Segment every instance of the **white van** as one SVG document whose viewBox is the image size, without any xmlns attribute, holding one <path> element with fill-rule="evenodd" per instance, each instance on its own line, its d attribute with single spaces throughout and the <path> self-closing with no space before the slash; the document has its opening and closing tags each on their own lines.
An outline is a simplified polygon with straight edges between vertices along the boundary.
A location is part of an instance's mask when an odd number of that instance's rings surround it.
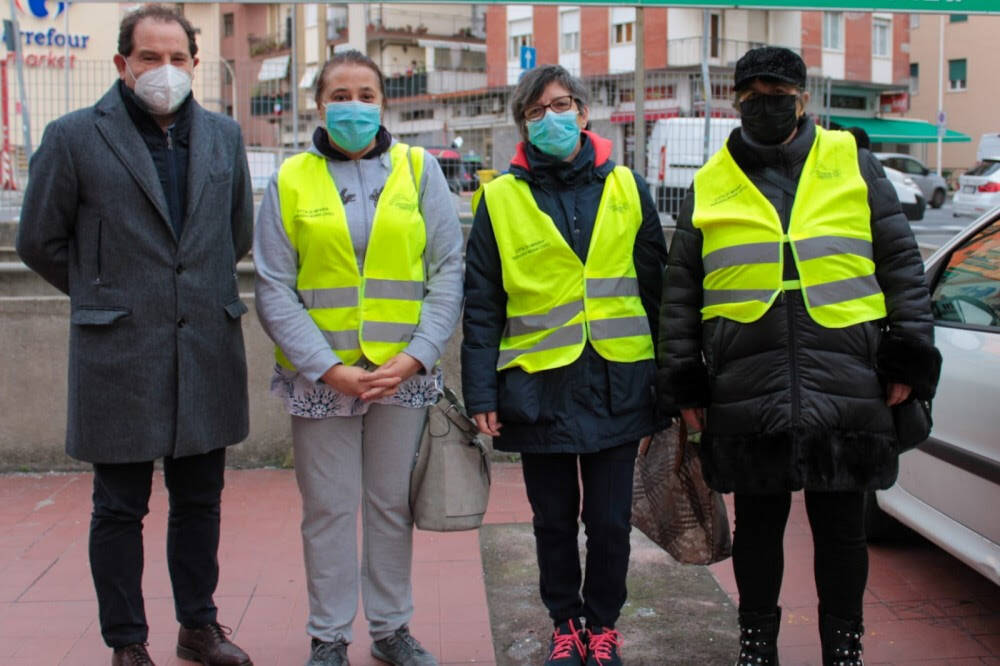
<svg viewBox="0 0 1000 666">
<path fill-rule="evenodd" d="M 651 132 L 647 147 L 647 161 L 646 178 L 656 201 L 658 210 L 676 217 L 684 197 L 693 180 L 694 174 L 704 163 L 704 138 L 705 118 L 668 118 L 657 120 Z M 740 125 L 740 118 L 711 118 L 710 123 L 709 157 L 722 147 L 732 130 Z"/>
<path fill-rule="evenodd" d="M 977 164 L 987 160 L 996 161 L 1000 161 L 1000 133 L 988 133 L 982 135 L 979 141 L 977 152 Z"/>
</svg>

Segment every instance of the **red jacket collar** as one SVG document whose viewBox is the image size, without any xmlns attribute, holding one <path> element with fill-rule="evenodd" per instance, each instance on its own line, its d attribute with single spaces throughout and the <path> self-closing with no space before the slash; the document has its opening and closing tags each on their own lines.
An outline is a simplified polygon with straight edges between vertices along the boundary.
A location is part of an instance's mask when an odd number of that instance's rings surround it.
<svg viewBox="0 0 1000 666">
<path fill-rule="evenodd" d="M 583 130 L 582 133 L 588 137 L 594 145 L 595 155 L 595 166 L 600 166 L 606 162 L 610 157 L 612 149 L 612 142 L 609 140 L 589 130 Z M 515 155 L 511 161 L 511 166 L 517 166 L 527 170 L 531 168 L 526 155 L 524 142 L 519 142 L 516 147 Z"/>
</svg>

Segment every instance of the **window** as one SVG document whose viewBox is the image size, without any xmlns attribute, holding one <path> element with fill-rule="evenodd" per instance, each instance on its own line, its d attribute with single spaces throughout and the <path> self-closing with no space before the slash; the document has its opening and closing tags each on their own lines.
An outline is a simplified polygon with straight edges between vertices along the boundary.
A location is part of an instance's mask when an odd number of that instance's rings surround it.
<svg viewBox="0 0 1000 666">
<path fill-rule="evenodd" d="M 968 15 L 964 14 L 951 14 L 949 17 L 949 23 L 965 22 L 969 21 L 968 20 Z"/>
<path fill-rule="evenodd" d="M 234 26 L 234 13 L 225 13 L 223 16 L 223 36 L 228 37 L 233 35 L 235 31 Z"/>
<path fill-rule="evenodd" d="M 574 53 L 579 51 L 580 31 L 580 11 L 577 9 L 573 10 L 560 12 L 560 51 L 564 53 Z"/>
<path fill-rule="evenodd" d="M 721 16 L 717 13 L 712 13 L 710 16 L 710 58 L 718 58 L 720 50 L 721 26 Z"/>
<path fill-rule="evenodd" d="M 874 19 L 872 26 L 873 31 L 872 36 L 872 55 L 876 57 L 889 57 L 891 54 L 891 21 L 884 19 Z"/>
<path fill-rule="evenodd" d="M 967 72 L 966 59 L 948 60 L 949 84 L 949 90 L 954 91 L 958 91 L 965 90 L 967 86 Z"/>
<path fill-rule="evenodd" d="M 915 13 L 911 13 L 909 16 L 909 26 L 911 30 L 918 29 L 920 26 L 920 14 Z"/>
<path fill-rule="evenodd" d="M 635 17 L 635 7 L 612 7 L 611 12 L 611 21 L 612 25 L 611 40 L 612 46 L 616 46 L 630 44 L 634 43 Z"/>
<path fill-rule="evenodd" d="M 937 323 L 951 323 L 960 327 L 988 328 L 993 329 L 1000 328 L 1000 272 L 997 268 L 1000 264 L 1000 224 L 995 222 L 970 238 L 964 245 L 954 251 L 934 290 L 932 301 L 932 311 Z"/>
<path fill-rule="evenodd" d="M 829 50 L 843 50 L 843 14 L 840 12 L 825 12 L 823 16 L 823 48 Z"/>
<path fill-rule="evenodd" d="M 919 63 L 910 63 L 909 69 L 910 69 L 910 92 L 913 96 L 919 93 Z"/>
<path fill-rule="evenodd" d="M 409 121 L 425 119 L 433 119 L 434 115 L 433 110 L 428 108 L 424 108 L 420 109 L 414 109 L 401 112 L 401 121 Z"/>
<path fill-rule="evenodd" d="M 634 22 L 613 25 L 613 30 L 612 41 L 613 45 L 619 45 L 628 44 L 633 42 L 633 38 Z"/>
<path fill-rule="evenodd" d="M 520 60 L 521 46 L 533 46 L 532 23 L 531 17 L 509 21 L 508 25 L 509 47 L 508 60 L 515 61 Z"/>
</svg>

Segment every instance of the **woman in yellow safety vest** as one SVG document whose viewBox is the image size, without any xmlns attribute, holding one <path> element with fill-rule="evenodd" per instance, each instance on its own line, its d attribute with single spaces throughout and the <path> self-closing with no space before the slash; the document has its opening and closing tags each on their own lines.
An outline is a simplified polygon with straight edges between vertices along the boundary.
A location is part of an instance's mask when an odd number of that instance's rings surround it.
<svg viewBox="0 0 1000 666">
<path fill-rule="evenodd" d="M 707 482 L 719 492 L 734 492 L 735 524 L 733 564 L 739 595 L 740 665 L 778 665 L 777 634 L 783 621 L 778 603 L 783 569 L 782 541 L 793 492 L 802 489 L 815 549 L 814 571 L 819 602 L 817 617 L 824 665 L 861 666 L 862 600 L 868 567 L 864 522 L 866 495 L 895 483 L 900 448 L 914 443 L 901 440 L 896 426 L 934 395 L 941 359 L 933 343 L 933 324 L 920 253 L 899 203 L 877 160 L 847 132 L 825 130 L 806 114 L 806 65 L 796 53 L 782 47 L 763 47 L 748 51 L 735 66 L 736 103 L 742 123 L 694 178 L 693 186 L 680 211 L 664 284 L 658 355 L 662 382 L 690 428 L 702 431 L 699 452 Z"/>
<path fill-rule="evenodd" d="M 653 387 L 655 372 L 653 345 L 665 247 L 659 216 L 642 177 L 611 162 L 612 142 L 584 129 L 588 121 L 587 90 L 560 66 L 542 66 L 526 73 L 512 95 L 512 113 L 524 142 L 518 144 L 508 172 L 484 185 L 467 246 L 462 374 L 466 405 L 482 432 L 493 436 L 496 449 L 520 452 L 526 489 L 533 511 L 542 598 L 555 625 L 546 665 L 618 665 L 619 634 L 614 628 L 626 595 L 633 465 L 639 440 L 658 429 Z M 587 563 L 581 576 L 577 540 L 582 488 L 582 517 L 587 535 Z"/>
<path fill-rule="evenodd" d="M 451 194 L 438 163 L 422 149 L 397 142 L 380 123 L 386 102 L 383 73 L 367 56 L 352 50 L 328 60 L 319 74 L 316 93 L 319 121 L 308 150 L 286 160 L 268 186 L 255 228 L 256 306 L 262 324 L 277 346 L 272 392 L 282 400 L 291 418 L 296 477 L 303 502 L 302 530 L 310 609 L 307 631 L 312 639 L 309 666 L 345 665 L 360 583 L 374 656 L 391 664 L 430 665 L 438 663 L 408 632 L 413 606 L 411 585 L 412 521 L 408 503 L 409 475 L 428 407 L 439 398 L 444 382 L 437 363 L 458 320 L 461 304 L 461 233 Z M 362 561 L 358 571 L 356 519 L 360 502 L 362 509 Z"/>
</svg>

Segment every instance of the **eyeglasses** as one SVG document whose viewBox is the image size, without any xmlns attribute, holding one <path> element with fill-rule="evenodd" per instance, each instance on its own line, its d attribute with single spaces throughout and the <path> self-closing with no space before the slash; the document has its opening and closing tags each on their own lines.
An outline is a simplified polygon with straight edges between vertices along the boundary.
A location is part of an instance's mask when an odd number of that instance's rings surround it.
<svg viewBox="0 0 1000 666">
<path fill-rule="evenodd" d="M 528 107 L 523 113 L 525 120 L 533 122 L 541 119 L 545 114 L 546 110 L 550 108 L 557 113 L 562 113 L 571 110 L 574 103 L 574 98 L 570 95 L 555 98 L 549 104 L 538 104 Z"/>
</svg>

